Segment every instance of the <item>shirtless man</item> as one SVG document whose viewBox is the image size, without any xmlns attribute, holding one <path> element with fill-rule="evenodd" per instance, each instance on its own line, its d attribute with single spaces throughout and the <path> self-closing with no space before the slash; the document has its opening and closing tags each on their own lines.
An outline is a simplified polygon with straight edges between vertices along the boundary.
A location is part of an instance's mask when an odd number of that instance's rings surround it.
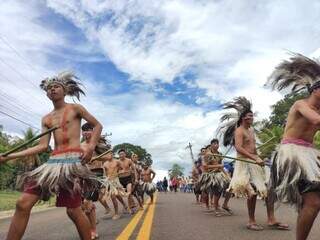
<svg viewBox="0 0 320 240">
<path fill-rule="evenodd" d="M 297 85 L 297 89 L 307 89 L 309 94 L 307 98 L 295 102 L 292 106 L 289 112 L 282 140 L 272 166 L 270 180 L 271 190 L 276 196 L 276 200 L 285 201 L 292 205 L 296 206 L 298 210 L 298 214 L 296 236 L 296 240 L 305 240 L 308 236 L 314 221 L 318 214 L 320 209 L 320 173 L 319 160 L 320 152 L 314 147 L 313 142 L 315 134 L 320 130 L 320 84 L 319 80 L 320 74 L 320 65 L 317 60 L 313 60 L 299 54 L 293 54 L 292 58 L 283 62 L 279 65 L 271 76 L 272 86 L 281 90 L 286 86 Z"/>
<path fill-rule="evenodd" d="M 79 178 L 88 178 L 91 176 L 90 172 L 83 164 L 90 160 L 102 130 L 101 124 L 82 106 L 78 104 L 69 104 L 64 101 L 65 95 L 75 96 L 79 98 L 79 94 L 83 92 L 76 81 L 75 77 L 72 73 L 64 72 L 53 78 L 48 78 L 42 81 L 40 87 L 46 91 L 48 98 L 52 101 L 54 108 L 51 112 L 42 118 L 42 133 L 55 126 L 60 126 L 60 128 L 54 131 L 54 150 L 48 162 L 34 170 L 25 174 L 20 181 L 25 181 L 24 187 L 24 191 L 16 203 L 16 210 L 11 223 L 7 237 L 7 240 L 17 240 L 23 237 L 29 218 L 32 207 L 41 199 L 48 200 L 52 193 L 57 193 L 57 199 L 56 206 L 61 207 L 66 207 L 67 214 L 76 226 L 81 239 L 87 240 L 91 240 L 89 221 L 81 209 L 81 200 Z M 25 157 L 47 151 L 49 145 L 51 134 L 48 134 L 41 137 L 39 144 L 35 146 L 19 152 L 10 154 L 6 157 L 0 156 L 0 163 L 13 159 Z M 80 133 L 81 119 L 84 119 L 95 127 L 88 148 L 80 150 Z"/>
<path fill-rule="evenodd" d="M 108 186 L 110 186 L 110 194 L 107 191 L 106 194 L 110 195 L 112 196 L 110 196 L 114 206 L 115 212 L 114 216 L 111 218 L 114 220 L 119 219 L 120 217 L 118 209 L 118 205 L 117 200 L 122 204 L 124 209 L 127 210 L 128 208 L 125 203 L 121 195 L 125 195 L 124 191 L 125 191 L 120 182 L 118 177 L 120 170 L 122 167 L 122 165 L 120 161 L 113 158 L 113 153 L 110 149 L 110 152 L 104 156 L 106 160 L 103 165 L 103 166 L 108 183 Z"/>
<path fill-rule="evenodd" d="M 225 197 L 224 202 L 222 206 L 222 209 L 226 211 L 228 214 L 232 214 L 232 210 L 231 210 L 228 205 L 231 197 L 231 193 L 224 191 L 226 191 L 229 186 L 230 182 L 230 179 L 228 174 L 224 171 L 224 167 L 222 162 L 223 158 L 213 157 L 211 163 L 206 163 L 206 160 L 203 167 L 207 170 L 211 170 L 215 172 L 215 176 L 220 179 L 215 182 L 224 183 L 223 185 L 218 186 L 214 186 L 215 190 L 213 192 L 213 201 L 214 199 L 213 206 L 217 215 L 220 216 L 220 210 L 219 201 L 222 194 L 225 192 L 225 193 Z M 205 153 L 205 158 L 208 157 L 210 158 L 210 155 L 215 154 L 220 154 L 219 150 L 218 152 L 219 147 L 219 143 L 218 139 L 212 139 L 210 145 L 207 149 Z"/>
<path fill-rule="evenodd" d="M 254 130 L 252 126 L 253 122 L 253 112 L 249 109 L 241 113 L 238 123 L 239 124 L 235 132 L 235 146 L 238 156 L 244 158 L 255 161 L 257 164 L 246 163 L 237 161 L 235 165 L 235 171 L 230 186 L 230 190 L 237 192 L 236 186 L 240 184 L 238 180 L 246 176 L 249 181 L 245 186 L 241 186 L 246 189 L 248 213 L 249 215 L 249 221 L 247 225 L 247 229 L 258 231 L 263 230 L 263 227 L 256 222 L 255 213 L 257 194 L 266 199 L 266 204 L 268 221 L 268 225 L 270 228 L 282 230 L 289 230 L 288 224 L 284 224 L 277 221 L 274 215 L 274 207 L 267 197 L 267 190 L 265 184 L 265 176 L 262 167 L 264 163 L 257 154 Z"/>
<path fill-rule="evenodd" d="M 128 196 L 129 213 L 132 214 L 132 205 L 133 201 L 132 194 L 132 186 L 133 184 L 132 173 L 136 174 L 135 166 L 134 165 L 131 159 L 130 159 L 126 157 L 126 153 L 124 149 L 120 149 L 118 153 L 119 155 L 119 160 L 121 164 L 121 169 L 119 173 L 119 178 L 120 182 L 125 189 L 127 190 Z M 135 176 L 136 178 L 137 180 L 137 176 Z"/>
<path fill-rule="evenodd" d="M 201 173 L 199 168 L 199 164 L 200 165 L 198 161 L 195 161 L 192 170 L 192 177 L 194 185 L 194 193 L 196 197 L 196 204 L 200 204 L 200 196 L 201 192 L 199 182 L 198 183 Z"/>
<path fill-rule="evenodd" d="M 142 188 L 139 181 L 140 181 L 141 166 L 139 165 L 138 160 L 138 155 L 134 153 L 133 153 L 131 157 L 131 159 L 133 163 L 135 168 L 135 172 L 132 173 L 133 183 L 133 188 L 132 193 L 135 198 L 136 198 L 139 205 L 139 209 L 142 210 L 143 210 L 143 206 L 142 197 L 143 193 Z"/>
<path fill-rule="evenodd" d="M 101 187 L 101 185 L 98 181 L 96 187 L 95 185 L 93 190 L 91 186 L 84 186 L 84 199 L 82 204 L 82 208 L 86 214 L 90 222 L 91 226 L 91 238 L 94 239 L 98 238 L 98 235 L 96 231 L 96 207 L 94 203 L 99 200 L 101 204 L 105 207 L 106 213 L 111 211 L 104 196 L 104 191 Z M 91 161 L 87 163 L 88 168 L 93 172 L 94 172 L 97 178 L 102 178 L 104 173 L 103 168 L 103 161 L 106 161 L 104 156 L 94 161 Z M 93 131 L 93 127 L 90 123 L 86 123 L 82 125 L 82 136 L 85 141 L 81 143 L 81 148 L 85 149 L 90 147 L 90 142 L 92 135 Z M 100 142 L 96 147 L 92 157 L 94 157 L 106 151 L 110 147 Z"/>
<path fill-rule="evenodd" d="M 153 204 L 153 200 L 154 198 L 153 194 L 156 190 L 156 187 L 152 182 L 156 175 L 156 174 L 148 165 L 144 164 L 143 167 L 141 174 L 141 176 L 143 183 L 143 189 L 146 194 L 150 196 L 151 202 L 150 200 L 150 204 Z"/>
</svg>

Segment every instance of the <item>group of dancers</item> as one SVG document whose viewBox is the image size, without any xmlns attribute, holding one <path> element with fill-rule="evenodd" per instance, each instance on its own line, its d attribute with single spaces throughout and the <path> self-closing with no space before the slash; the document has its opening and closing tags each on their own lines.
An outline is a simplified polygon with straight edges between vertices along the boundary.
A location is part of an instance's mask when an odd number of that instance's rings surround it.
<svg viewBox="0 0 320 240">
<path fill-rule="evenodd" d="M 32 171 L 24 173 L 18 180 L 17 185 L 23 192 L 16 204 L 16 208 L 7 236 L 6 240 L 17 240 L 22 238 L 28 223 L 32 207 L 40 200 L 48 201 L 52 195 L 56 195 L 56 207 L 66 207 L 66 213 L 76 226 L 81 239 L 88 240 L 98 238 L 96 227 L 96 207 L 94 202 L 99 201 L 104 207 L 107 213 L 112 212 L 106 200 L 111 199 L 114 207 L 113 220 L 120 218 L 118 207 L 118 201 L 122 204 L 124 209 L 128 214 L 132 214 L 136 210 L 142 210 L 144 202 L 144 193 L 150 196 L 150 204 L 153 204 L 153 195 L 157 188 L 152 182 L 156 174 L 145 161 L 139 161 L 139 156 L 133 152 L 129 159 L 124 148 L 118 151 L 119 159 L 115 158 L 111 147 L 102 135 L 102 125 L 81 104 L 70 104 L 65 102 L 65 95 L 79 98 L 84 93 L 75 75 L 70 72 L 63 72 L 56 76 L 42 81 L 40 87 L 46 91 L 48 98 L 52 101 L 54 109 L 42 118 L 42 134 L 38 145 L 19 152 L 0 155 L 0 164 L 12 159 L 16 159 L 41 153 L 48 150 L 51 134 L 54 140 L 54 149 L 48 161 Z M 80 142 L 81 134 L 81 129 L 84 142 Z M 86 123 L 81 126 L 81 120 L 86 120 Z"/>
<path fill-rule="evenodd" d="M 274 205 L 276 201 L 285 202 L 295 206 L 298 210 L 296 240 L 306 240 L 320 209 L 320 152 L 313 146 L 313 139 L 320 127 L 320 62 L 294 53 L 291 58 L 280 63 L 267 82 L 275 89 L 295 92 L 307 90 L 308 96 L 304 99 L 296 101 L 289 111 L 283 136 L 272 161 L 270 180 L 268 182 L 263 168 L 264 162 L 259 156 L 254 133 L 252 105 L 245 97 L 238 97 L 224 105 L 224 109 L 236 111 L 226 113 L 221 119 L 219 130 L 224 146 L 235 146 L 237 157 L 232 177 L 225 172 L 221 163 L 222 157 L 218 150 L 220 141 L 212 139 L 210 146 L 201 150 L 202 160 L 195 165 L 193 176 L 196 181 L 195 192 L 201 194 L 208 208 L 211 202 L 217 216 L 221 214 L 219 200 L 224 192 L 225 198 L 222 209 L 232 215 L 229 205 L 231 194 L 247 197 L 248 218 L 247 228 L 251 230 L 263 230 L 262 226 L 256 222 L 255 211 L 257 196 L 265 200 L 269 227 L 274 229 L 289 230 L 289 225 L 278 221 L 274 214 Z M 48 150 L 50 135 L 54 136 L 54 149 L 48 161 L 33 171 L 25 173 L 20 179 L 18 185 L 23 189 L 23 193 L 17 202 L 16 209 L 7 236 L 8 240 L 21 239 L 25 231 L 32 208 L 38 200 L 48 200 L 53 194 L 57 196 L 56 206 L 65 207 L 67 214 L 76 226 L 82 240 L 95 238 L 94 225 L 94 206 L 91 201 L 98 199 L 104 204 L 105 197 L 111 198 L 115 208 L 114 218 L 118 218 L 117 199 L 123 204 L 124 208 L 131 212 L 135 197 L 141 209 L 143 203 L 140 193 L 144 191 L 151 195 L 155 190 L 152 180 L 155 174 L 150 167 L 145 165 L 141 169 L 134 154 L 130 160 L 123 149 L 119 153 L 120 160 L 114 159 L 112 150 L 106 150 L 101 137 L 102 125 L 80 104 L 69 104 L 65 102 L 65 95 L 78 97 L 84 93 L 73 74 L 65 72 L 55 77 L 43 80 L 40 85 L 52 102 L 55 109 L 42 118 L 42 136 L 38 145 L 19 152 L 0 155 L 0 163 L 13 159 L 34 155 Z M 80 144 L 81 120 L 87 120 L 87 125 L 83 125 L 84 143 Z M 124 196 L 128 199 L 128 206 L 121 200 Z M 102 151 L 103 157 L 97 158 Z M 138 184 L 140 178 L 144 184 Z"/>
<path fill-rule="evenodd" d="M 298 211 L 296 234 L 296 240 L 306 240 L 320 209 L 320 151 L 314 147 L 313 140 L 315 135 L 320 129 L 320 61 L 293 53 L 291 57 L 278 65 L 269 78 L 266 84 L 280 91 L 284 90 L 288 93 L 294 94 L 301 91 L 306 91 L 307 95 L 305 99 L 297 100 L 291 107 L 286 122 L 282 139 L 272 157 L 272 163 L 269 178 L 266 174 L 264 167 L 265 162 L 259 157 L 259 152 L 257 148 L 253 124 L 254 115 L 251 102 L 244 97 L 236 97 L 231 101 L 225 103 L 223 108 L 230 111 L 225 113 L 221 118 L 217 131 L 225 147 L 234 147 L 237 155 L 232 176 L 225 171 L 221 162 L 224 156 L 218 152 L 219 144 L 218 139 L 213 139 L 210 145 L 201 149 L 200 158 L 193 167 L 192 175 L 195 182 L 194 189 L 198 203 L 200 198 L 209 210 L 210 202 L 217 216 L 222 216 L 221 210 L 231 215 L 232 212 L 228 205 L 231 195 L 247 197 L 248 220 L 247 227 L 250 230 L 260 231 L 264 228 L 256 222 L 255 215 L 256 201 L 258 196 L 265 200 L 267 212 L 267 223 L 270 228 L 280 230 L 289 230 L 288 224 L 279 222 L 274 215 L 274 205 L 277 201 L 295 206 Z M 226 198 L 220 210 L 219 199 L 223 194 Z"/>
</svg>

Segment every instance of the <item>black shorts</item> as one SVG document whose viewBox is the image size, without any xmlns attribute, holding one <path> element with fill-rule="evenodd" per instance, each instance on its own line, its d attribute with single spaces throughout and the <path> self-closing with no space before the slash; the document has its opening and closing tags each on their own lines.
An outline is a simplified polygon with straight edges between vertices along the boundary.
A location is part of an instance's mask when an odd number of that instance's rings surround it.
<svg viewBox="0 0 320 240">
<path fill-rule="evenodd" d="M 127 185 L 131 183 L 132 185 L 132 177 L 130 174 L 129 176 L 123 177 L 119 177 L 119 180 L 122 186 L 125 188 L 127 187 Z"/>
<path fill-rule="evenodd" d="M 320 192 L 320 182 L 312 182 L 308 180 L 304 179 L 302 179 L 298 181 L 298 189 L 301 195 L 302 194 L 310 192 Z"/>
</svg>

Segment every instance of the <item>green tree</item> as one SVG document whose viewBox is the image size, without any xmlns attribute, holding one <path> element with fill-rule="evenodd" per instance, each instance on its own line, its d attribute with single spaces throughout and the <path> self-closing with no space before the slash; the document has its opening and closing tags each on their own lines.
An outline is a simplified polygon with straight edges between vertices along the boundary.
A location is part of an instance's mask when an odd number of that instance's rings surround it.
<svg viewBox="0 0 320 240">
<path fill-rule="evenodd" d="M 128 143 L 124 143 L 114 146 L 113 151 L 115 153 L 117 153 L 120 149 L 124 149 L 126 152 L 128 157 L 132 157 L 130 156 L 134 153 L 138 155 L 139 161 L 144 163 L 148 165 L 152 165 L 153 162 L 151 154 L 146 151 L 147 150 L 141 147 L 142 146 L 135 145 Z"/>
<path fill-rule="evenodd" d="M 182 176 L 184 175 L 183 173 L 184 169 L 183 167 L 176 163 L 174 163 L 171 168 L 171 169 L 168 170 L 168 174 L 170 178 Z"/>
<path fill-rule="evenodd" d="M 260 131 L 258 132 L 257 136 L 263 145 L 259 150 L 259 154 L 261 158 L 270 158 L 273 152 L 275 151 L 276 147 L 280 142 L 282 138 L 284 132 L 284 128 L 282 126 L 274 125 L 273 125 L 269 128 L 265 127 Z"/>
<path fill-rule="evenodd" d="M 269 120 L 267 124 L 269 126 L 273 125 L 284 126 L 285 124 L 288 113 L 291 107 L 294 103 L 296 101 L 303 98 L 307 97 L 307 93 L 299 93 L 295 94 L 289 94 L 284 97 L 285 98 L 279 101 L 271 107 L 272 109 L 271 115 Z"/>
</svg>

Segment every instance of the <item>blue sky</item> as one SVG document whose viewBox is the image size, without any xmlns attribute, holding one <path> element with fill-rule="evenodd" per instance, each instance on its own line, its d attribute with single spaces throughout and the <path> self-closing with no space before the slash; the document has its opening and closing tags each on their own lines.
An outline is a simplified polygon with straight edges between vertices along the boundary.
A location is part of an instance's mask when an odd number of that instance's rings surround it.
<svg viewBox="0 0 320 240">
<path fill-rule="evenodd" d="M 266 118 L 270 112 L 270 106 L 282 97 L 278 94 L 262 87 L 272 70 L 280 60 L 287 57 L 286 50 L 295 51 L 314 57 L 319 57 L 319 25 L 314 23 L 320 18 L 320 6 L 318 1 L 309 1 L 307 6 L 303 0 L 258 2 L 244 1 L 201 1 L 191 0 L 181 1 L 175 0 L 147 1 L 141 0 L 127 1 L 69 0 L 25 1 L 12 0 L 0 2 L 0 80 L 2 88 L 2 97 L 6 94 L 16 100 L 13 106 L 1 101 L 0 109 L 25 120 L 32 125 L 39 126 L 41 116 L 50 110 L 51 106 L 42 91 L 34 87 L 44 78 L 55 74 L 60 71 L 71 69 L 81 78 L 86 88 L 87 96 L 80 102 L 103 123 L 105 131 L 112 132 L 112 143 L 131 142 L 145 147 L 153 156 L 155 169 L 165 171 L 176 161 L 190 170 L 190 157 L 185 148 L 189 141 L 193 143 L 195 153 L 214 136 L 221 113 L 220 104 L 236 96 L 245 96 L 252 100 L 255 110 L 259 112 L 259 118 Z M 0 120 L 6 131 L 13 134 L 20 134 L 26 126 L 0 114 Z M 18 105 L 26 110 L 29 114 L 18 110 Z"/>
</svg>

